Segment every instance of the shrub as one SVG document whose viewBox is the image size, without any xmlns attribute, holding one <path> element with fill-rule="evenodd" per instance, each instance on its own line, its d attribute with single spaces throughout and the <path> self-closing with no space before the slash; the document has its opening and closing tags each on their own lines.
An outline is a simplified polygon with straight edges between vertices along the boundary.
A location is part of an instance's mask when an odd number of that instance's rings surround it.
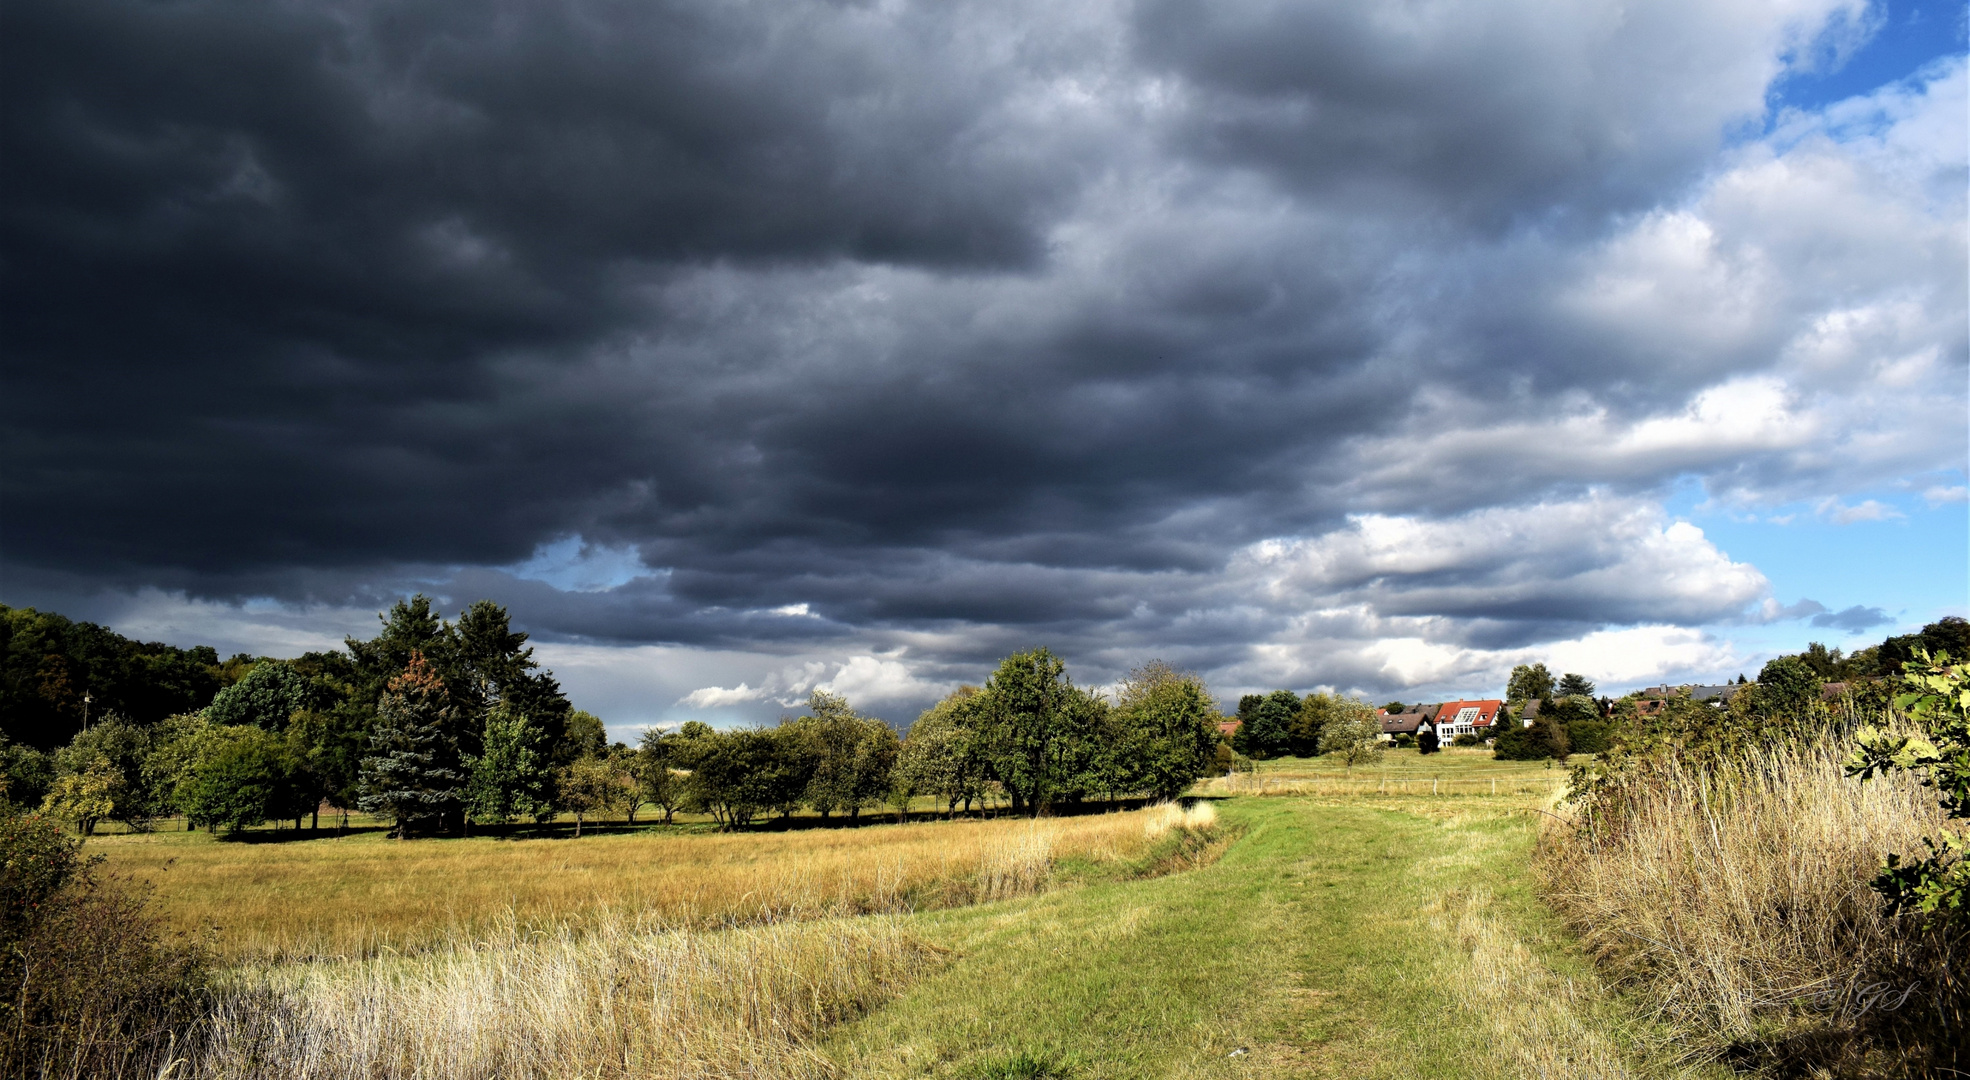
<svg viewBox="0 0 1970 1080">
<path fill-rule="evenodd" d="M 1894 771 L 1915 772 L 1925 786 L 1935 789 L 1939 805 L 1951 820 L 1970 818 L 1970 669 L 1963 664 L 1950 664 L 1947 652 L 1934 657 L 1919 648 L 1914 659 L 1904 666 L 1903 685 L 1909 692 L 1895 701 L 1921 726 L 1919 734 L 1893 733 L 1869 725 L 1857 733 L 1857 751 L 1847 765 L 1850 772 L 1865 780 Z M 1929 857 L 1903 865 L 1896 853 L 1888 852 L 1885 870 L 1875 879 L 1874 886 L 1887 900 L 1891 911 L 1914 911 L 1933 918 L 1945 932 L 1970 934 L 1970 838 L 1945 829 L 1936 837 L 1924 837 Z"/>
<path fill-rule="evenodd" d="M 0 1075 L 19 1077 L 157 1075 L 182 1032 L 202 1008 L 203 958 L 200 950 L 167 939 L 140 894 L 100 877 L 53 822 L 41 816 L 0 812 L 0 861 L 6 871 L 0 894 Z"/>
<path fill-rule="evenodd" d="M 1452 747 L 1475 747 L 1481 745 L 1482 741 L 1481 737 L 1474 733 L 1467 733 L 1456 736 L 1452 741 Z"/>
<path fill-rule="evenodd" d="M 1381 725 L 1374 711 L 1364 703 L 1344 700 L 1322 727 L 1319 748 L 1322 754 L 1337 757 L 1348 767 L 1380 760 L 1386 746 L 1380 741 Z"/>
<path fill-rule="evenodd" d="M 1552 759 L 1565 760 L 1571 752 L 1571 745 L 1566 728 L 1555 711 L 1543 709 L 1531 727 L 1510 726 L 1495 738 L 1493 758 L 1501 760 L 1531 760 Z"/>
<path fill-rule="evenodd" d="M 1693 1058 L 1722 1058 L 1787 1075 L 1907 1076 L 1952 1075 L 1965 1064 L 1961 1033 L 1970 1028 L 1970 987 L 1962 975 L 1970 944 L 1961 924 L 1927 909 L 1905 887 L 1953 864 L 1935 846 L 1923 864 L 1898 861 L 1941 830 L 1948 801 L 1939 807 L 1908 768 L 1921 768 L 1934 741 L 1891 711 L 1858 732 L 1814 700 L 1801 716 L 1771 716 L 1768 702 L 1744 693 L 1725 710 L 1672 700 L 1661 714 L 1618 725 L 1602 759 L 1575 772 L 1569 803 L 1579 818 L 1575 833 L 1543 839 L 1539 862 L 1550 898 L 1605 967 L 1655 1005 Z M 1959 684 L 1956 694 L 1936 694 L 1932 711 L 1949 699 L 1968 706 Z M 1891 901 L 1884 905 L 1867 889 L 1871 880 Z M 1848 773 L 1886 774 L 1864 785 Z"/>
<path fill-rule="evenodd" d="M 1601 721 L 1576 721 L 1566 726 L 1566 731 L 1572 753 L 1597 755 L 1606 751 L 1611 743 L 1612 733 L 1611 724 Z"/>
</svg>

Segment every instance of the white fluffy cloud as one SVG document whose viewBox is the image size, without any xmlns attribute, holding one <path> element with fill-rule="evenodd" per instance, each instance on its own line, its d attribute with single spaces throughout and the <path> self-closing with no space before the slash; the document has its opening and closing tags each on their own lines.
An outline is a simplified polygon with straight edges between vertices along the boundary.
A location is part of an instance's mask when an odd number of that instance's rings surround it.
<svg viewBox="0 0 1970 1080">
<path fill-rule="evenodd" d="M 1366 602 L 1381 616 L 1506 618 L 1536 611 L 1549 618 L 1628 623 L 1667 619 L 1698 624 L 1734 617 L 1768 592 L 1768 582 L 1755 567 L 1730 560 L 1692 524 L 1667 520 L 1653 501 L 1617 498 L 1596 490 L 1582 499 L 1484 510 L 1446 519 L 1380 515 L 1356 515 L 1345 529 L 1305 540 L 1262 542 L 1235 560 L 1232 576 L 1253 582 L 1275 604 L 1320 607 Z"/>
<path fill-rule="evenodd" d="M 857 654 L 838 662 L 811 660 L 781 667 L 765 675 L 757 688 L 742 682 L 733 687 L 706 686 L 698 688 L 678 699 L 677 704 L 695 709 L 717 709 L 756 703 L 769 703 L 787 707 L 797 706 L 811 690 L 843 695 L 858 705 L 878 708 L 899 703 L 920 702 L 948 691 L 955 684 L 921 678 L 902 660 L 903 648 L 885 655 Z"/>
</svg>

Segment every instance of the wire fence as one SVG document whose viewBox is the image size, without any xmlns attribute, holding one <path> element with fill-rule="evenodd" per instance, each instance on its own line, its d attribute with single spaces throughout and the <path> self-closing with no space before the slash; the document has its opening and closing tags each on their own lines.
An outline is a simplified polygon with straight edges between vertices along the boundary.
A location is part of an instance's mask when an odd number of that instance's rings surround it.
<svg viewBox="0 0 1970 1080">
<path fill-rule="evenodd" d="M 1212 794 L 1272 796 L 1318 795 L 1373 795 L 1433 797 L 1511 795 L 1549 795 L 1564 787 L 1568 779 L 1562 771 L 1549 776 L 1525 777 L 1421 777 L 1359 776 L 1276 778 L 1239 774 L 1211 779 L 1199 785 L 1200 792 Z"/>
</svg>

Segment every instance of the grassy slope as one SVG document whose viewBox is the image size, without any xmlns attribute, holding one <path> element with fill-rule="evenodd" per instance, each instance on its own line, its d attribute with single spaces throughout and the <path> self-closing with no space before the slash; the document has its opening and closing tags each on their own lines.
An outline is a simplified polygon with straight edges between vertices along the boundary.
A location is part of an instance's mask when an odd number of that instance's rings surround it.
<svg viewBox="0 0 1970 1080">
<path fill-rule="evenodd" d="M 921 915 L 922 931 L 963 958 L 892 1004 L 836 1034 L 828 1048 L 855 1076 L 1049 1076 L 1006 1066 L 1021 1055 L 1075 1077 L 1435 1077 L 1556 1075 L 1637 1076 L 1608 1002 L 1529 889 L 1530 823 L 1505 800 L 1467 798 L 1406 806 L 1286 799 L 1230 799 L 1220 810 L 1245 835 L 1217 864 L 1184 875 L 1065 891 L 1017 902 Z"/>
</svg>

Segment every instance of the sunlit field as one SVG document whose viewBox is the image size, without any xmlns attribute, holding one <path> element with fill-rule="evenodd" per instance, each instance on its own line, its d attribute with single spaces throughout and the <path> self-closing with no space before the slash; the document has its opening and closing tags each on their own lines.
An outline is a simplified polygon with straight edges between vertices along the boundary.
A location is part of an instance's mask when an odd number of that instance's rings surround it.
<svg viewBox="0 0 1970 1080">
<path fill-rule="evenodd" d="M 1349 768 L 1334 758 L 1283 758 L 1257 762 L 1255 772 L 1202 780 L 1194 790 L 1201 794 L 1279 795 L 1494 796 L 1515 798 L 1549 796 L 1564 789 L 1569 765 L 1591 760 L 1578 755 L 1567 764 L 1548 761 L 1498 761 L 1489 748 L 1451 748 L 1426 756 L 1413 749 L 1389 749 L 1379 761 Z"/>
<path fill-rule="evenodd" d="M 609 913 L 675 925 L 703 926 L 937 907 L 1018 891 L 1003 879 L 1037 871 L 1023 863 L 1115 865 L 1141 856 L 1150 848 L 1149 810 L 1027 821 L 1018 819 L 966 820 L 728 833 L 660 826 L 601 833 L 580 838 L 391 840 L 376 830 L 306 839 L 311 834 L 256 832 L 241 841 L 174 831 L 97 837 L 87 847 L 106 856 L 110 869 L 152 884 L 160 908 L 176 928 L 210 935 L 221 954 L 238 957 L 361 956 L 455 938 L 502 920 L 528 925 L 561 925 Z"/>
</svg>

